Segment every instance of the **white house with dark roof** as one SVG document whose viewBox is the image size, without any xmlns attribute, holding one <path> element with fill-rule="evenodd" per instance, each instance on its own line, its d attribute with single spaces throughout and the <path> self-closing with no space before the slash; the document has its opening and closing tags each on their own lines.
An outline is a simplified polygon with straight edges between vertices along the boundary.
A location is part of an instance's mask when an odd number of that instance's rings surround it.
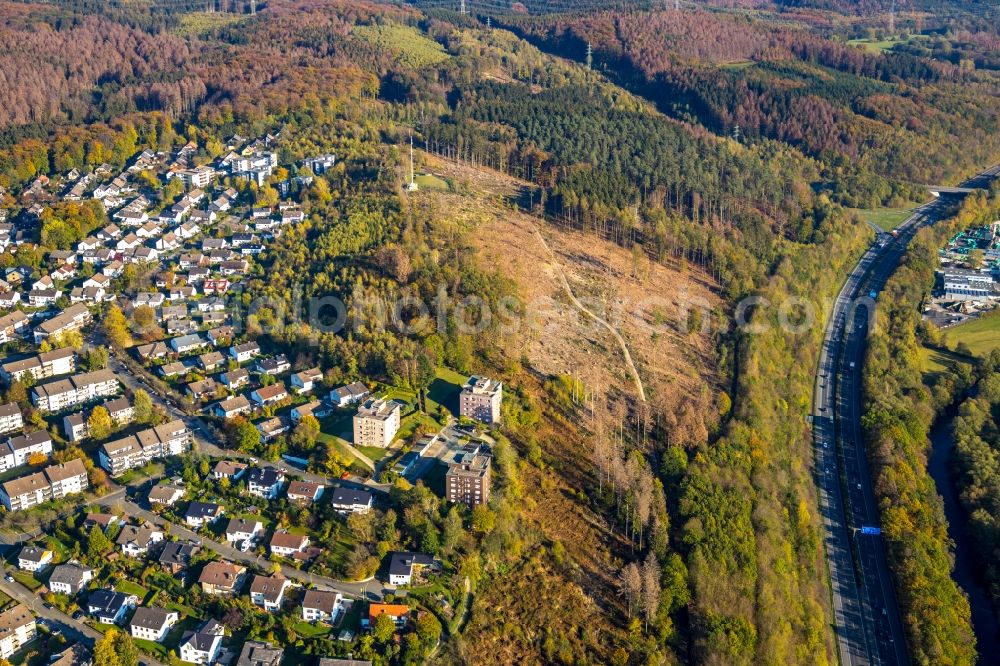
<svg viewBox="0 0 1000 666">
<path fill-rule="evenodd" d="M 224 635 L 224 626 L 214 619 L 209 619 L 200 625 L 197 630 L 188 632 L 183 636 L 179 649 L 180 660 L 188 663 L 210 665 L 216 662 L 222 650 L 222 639 Z"/>
<path fill-rule="evenodd" d="M 165 639 L 169 631 L 179 620 L 178 613 L 155 607 L 138 607 L 130 620 L 130 630 L 132 637 L 140 639 L 160 643 Z"/>
</svg>

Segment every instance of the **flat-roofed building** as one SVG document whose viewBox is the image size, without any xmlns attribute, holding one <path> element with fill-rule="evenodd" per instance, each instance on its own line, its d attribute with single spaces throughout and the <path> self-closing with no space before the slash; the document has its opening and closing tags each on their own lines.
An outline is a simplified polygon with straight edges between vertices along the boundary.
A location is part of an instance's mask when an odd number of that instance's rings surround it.
<svg viewBox="0 0 1000 666">
<path fill-rule="evenodd" d="M 359 446 L 374 446 L 385 448 L 389 446 L 398 431 L 400 426 L 401 408 L 398 402 L 377 398 L 373 398 L 364 402 L 359 408 L 357 413 L 353 418 L 354 445 Z"/>
<path fill-rule="evenodd" d="M 491 480 L 491 465 L 492 457 L 484 448 L 474 444 L 466 446 L 449 461 L 445 481 L 446 496 L 449 502 L 459 502 L 471 507 L 486 503 L 489 499 Z"/>
<path fill-rule="evenodd" d="M 460 395 L 460 415 L 485 423 L 498 423 L 501 418 L 502 382 L 484 377 L 471 376 L 463 388 Z"/>
</svg>

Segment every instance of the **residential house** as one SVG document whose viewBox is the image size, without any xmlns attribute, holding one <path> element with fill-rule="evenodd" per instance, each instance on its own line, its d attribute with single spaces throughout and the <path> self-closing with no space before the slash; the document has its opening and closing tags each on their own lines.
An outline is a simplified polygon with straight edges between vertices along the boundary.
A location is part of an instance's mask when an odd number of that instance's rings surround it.
<svg viewBox="0 0 1000 666">
<path fill-rule="evenodd" d="M 389 616 L 399 629 L 405 625 L 409 616 L 410 610 L 408 606 L 401 604 L 393 604 L 371 603 L 369 606 L 368 625 L 373 627 L 378 617 L 384 614 Z"/>
<path fill-rule="evenodd" d="M 120 546 L 123 554 L 135 558 L 147 555 L 152 546 L 163 541 L 164 536 L 162 531 L 150 528 L 131 525 L 126 525 L 122 529 L 116 539 L 116 545 Z"/>
<path fill-rule="evenodd" d="M 310 481 L 290 481 L 286 495 L 290 502 L 300 504 L 310 504 L 316 502 L 324 492 L 324 485 L 322 484 Z"/>
<path fill-rule="evenodd" d="M 272 535 L 269 545 L 269 549 L 272 555 L 287 557 L 291 557 L 298 553 L 304 553 L 309 544 L 309 540 L 307 536 L 294 534 L 279 530 Z"/>
<path fill-rule="evenodd" d="M 247 488 L 249 493 L 266 499 L 277 499 L 284 484 L 285 476 L 283 472 L 272 467 L 265 467 L 263 468 L 255 467 L 248 470 L 247 475 Z"/>
<path fill-rule="evenodd" d="M 367 491 L 343 487 L 339 487 L 332 490 L 331 504 L 335 511 L 342 515 L 354 513 L 365 514 L 371 510 L 373 503 L 373 494 Z"/>
<path fill-rule="evenodd" d="M 170 573 L 175 576 L 187 569 L 196 550 L 195 546 L 171 541 L 166 543 L 158 558 L 158 562 L 162 566 Z"/>
<path fill-rule="evenodd" d="M 72 597 L 84 590 L 86 586 L 93 578 L 93 570 L 71 563 L 59 565 L 54 568 L 47 584 L 50 591 L 59 594 L 64 594 Z"/>
<path fill-rule="evenodd" d="M 18 568 L 22 570 L 34 573 L 44 571 L 52 563 L 54 555 L 52 551 L 47 549 L 35 546 L 24 546 L 18 555 Z"/>
<path fill-rule="evenodd" d="M 19 603 L 0 613 L 0 658 L 6 660 L 34 639 L 37 634 L 35 619 L 25 604 Z"/>
<path fill-rule="evenodd" d="M 140 358 L 149 361 L 162 359 L 167 357 L 170 353 L 170 349 L 163 341 L 159 341 L 138 346 L 135 349 Z"/>
<path fill-rule="evenodd" d="M 206 345 L 208 343 L 197 334 L 190 334 L 171 339 L 169 343 L 172 349 L 179 354 L 186 354 L 194 351 Z"/>
<path fill-rule="evenodd" d="M 183 636 L 179 649 L 179 656 L 181 661 L 196 664 L 210 665 L 215 663 L 219 658 L 222 648 L 222 638 L 224 634 L 224 626 L 214 619 L 209 619 L 200 625 L 196 631 L 189 631 Z"/>
<path fill-rule="evenodd" d="M 239 363 L 243 363 L 253 359 L 261 353 L 260 346 L 255 342 L 249 342 L 230 347 L 230 356 Z"/>
<path fill-rule="evenodd" d="M 283 383 L 278 383 L 267 386 L 263 386 L 250 392 L 250 398 L 252 402 L 261 407 L 273 405 L 289 398 L 288 393 Z"/>
<path fill-rule="evenodd" d="M 288 371 L 291 366 L 284 354 L 279 354 L 275 356 L 258 360 L 255 367 L 256 371 L 261 374 L 278 375 Z"/>
<path fill-rule="evenodd" d="M 338 592 L 310 589 L 305 592 L 302 603 L 302 620 L 309 622 L 326 622 L 334 625 L 338 617 L 344 610 L 343 595 Z"/>
<path fill-rule="evenodd" d="M 138 607 L 130 620 L 130 627 L 131 635 L 135 638 L 160 643 L 165 639 L 171 627 L 175 625 L 179 619 L 178 613 L 155 607 Z"/>
<path fill-rule="evenodd" d="M 61 294 L 57 289 L 41 289 L 39 290 L 33 290 L 28 293 L 28 302 L 31 307 L 46 307 L 54 304 Z"/>
<path fill-rule="evenodd" d="M 257 423 L 256 427 L 260 433 L 261 437 L 264 441 L 269 441 L 290 430 L 290 422 L 287 418 L 281 417 L 274 417 Z"/>
<path fill-rule="evenodd" d="M 150 490 L 147 497 L 150 504 L 154 506 L 172 506 L 184 496 L 184 489 L 171 485 L 158 485 Z"/>
<path fill-rule="evenodd" d="M 205 594 L 220 596 L 233 596 L 243 584 L 247 572 L 247 568 L 227 562 L 217 561 L 206 564 L 201 573 L 198 580 Z"/>
<path fill-rule="evenodd" d="M 192 501 L 188 507 L 185 516 L 185 523 L 190 527 L 197 529 L 213 522 L 224 515 L 225 510 L 224 506 L 217 504 L 198 501 Z"/>
<path fill-rule="evenodd" d="M 283 656 L 283 650 L 268 643 L 256 641 L 247 641 L 244 645 L 239 657 L 236 661 L 234 666 L 280 666 Z"/>
<path fill-rule="evenodd" d="M 212 413 L 221 418 L 232 418 L 239 415 L 248 413 L 252 411 L 252 405 L 245 396 L 242 395 L 224 400 L 212 406 Z"/>
<path fill-rule="evenodd" d="M 407 585 L 411 583 L 414 575 L 417 571 L 425 567 L 437 567 L 432 556 L 424 553 L 410 552 L 396 552 L 391 555 L 388 572 L 389 576 L 389 583 L 393 585 Z"/>
<path fill-rule="evenodd" d="M 221 346 L 232 340 L 234 336 L 234 329 L 230 326 L 219 326 L 208 331 L 207 335 L 209 339 L 214 346 Z"/>
<path fill-rule="evenodd" d="M 325 407 L 320 401 L 316 400 L 311 401 L 294 407 L 289 414 L 292 421 L 297 423 L 307 416 L 312 416 L 318 419 L 326 416 L 329 412 L 329 408 Z"/>
<path fill-rule="evenodd" d="M 322 380 L 323 375 L 319 368 L 313 368 L 296 373 L 291 376 L 290 383 L 292 391 L 299 394 L 306 393 L 312 391 L 316 384 Z"/>
<path fill-rule="evenodd" d="M 206 379 L 193 382 L 186 385 L 186 393 L 196 401 L 208 398 L 214 397 L 222 386 L 211 377 Z"/>
<path fill-rule="evenodd" d="M 225 358 L 221 352 L 216 351 L 212 351 L 199 355 L 198 360 L 201 367 L 207 372 L 212 372 L 225 364 Z"/>
<path fill-rule="evenodd" d="M 237 368 L 237 369 L 224 373 L 220 376 L 220 380 L 229 390 L 236 390 L 248 384 L 249 384 L 249 371 L 244 368 Z"/>
<path fill-rule="evenodd" d="M 251 602 L 269 612 L 275 612 L 280 611 L 284 596 L 290 584 L 290 580 L 278 574 L 273 576 L 255 575 L 250 586 L 250 594 Z"/>
<path fill-rule="evenodd" d="M 242 518 L 231 518 L 226 528 L 225 532 L 226 542 L 240 544 L 243 542 L 254 542 L 263 532 L 263 525 L 260 521 Z"/>
<path fill-rule="evenodd" d="M 160 367 L 159 372 L 165 378 L 171 378 L 187 374 L 189 370 L 188 366 L 182 362 L 171 362 Z"/>
<path fill-rule="evenodd" d="M 370 393 L 369 389 L 362 382 L 354 382 L 354 383 L 336 388 L 330 392 L 329 398 L 332 403 L 338 406 L 345 406 L 357 403 L 367 397 Z"/>
<path fill-rule="evenodd" d="M 248 467 L 246 463 L 222 460 L 217 463 L 213 470 L 213 475 L 215 479 L 220 480 L 224 478 L 233 481 L 238 480 L 244 473 Z"/>
<path fill-rule="evenodd" d="M 353 418 L 354 444 L 358 446 L 374 446 L 385 448 L 389 446 L 398 431 L 400 426 L 401 408 L 399 403 L 392 400 L 371 398 L 367 400 L 362 404 Z"/>
<path fill-rule="evenodd" d="M 136 608 L 139 599 L 134 595 L 128 595 L 121 592 L 105 589 L 99 589 L 90 593 L 87 600 L 87 612 L 100 623 L 114 625 L 120 624 L 131 609 Z"/>
</svg>

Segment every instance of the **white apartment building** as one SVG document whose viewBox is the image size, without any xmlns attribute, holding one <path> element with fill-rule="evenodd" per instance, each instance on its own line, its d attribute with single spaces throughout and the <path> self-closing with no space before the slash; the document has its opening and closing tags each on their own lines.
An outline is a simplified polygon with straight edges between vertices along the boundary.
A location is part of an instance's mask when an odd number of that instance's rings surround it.
<svg viewBox="0 0 1000 666">
<path fill-rule="evenodd" d="M 16 652 L 24 645 L 33 640 L 37 636 L 35 618 L 25 604 L 19 604 L 0 614 L 0 658 L 7 659 Z"/>
<path fill-rule="evenodd" d="M 23 418 L 19 406 L 15 403 L 9 403 L 0 406 L 0 434 L 16 431 L 23 428 Z"/>
<path fill-rule="evenodd" d="M 191 436 L 184 422 L 178 419 L 114 441 L 102 444 L 99 454 L 99 464 L 113 476 L 118 476 L 131 469 L 141 467 L 156 458 L 161 458 L 181 454 L 190 448 Z"/>
<path fill-rule="evenodd" d="M 42 471 L 11 480 L 0 485 L 0 501 L 10 511 L 23 510 L 50 500 L 81 492 L 89 486 L 87 471 L 81 459 L 75 459 L 60 465 L 52 465 Z"/>
<path fill-rule="evenodd" d="M 117 379 L 111 370 L 105 369 L 76 375 L 63 379 L 57 379 L 35 386 L 32 392 L 32 401 L 39 410 L 53 412 L 59 411 L 73 406 L 116 394 L 120 387 Z"/>
<path fill-rule="evenodd" d="M 373 398 L 364 402 L 359 408 L 357 413 L 353 418 L 354 445 L 359 446 L 375 446 L 384 448 L 389 446 L 399 429 L 401 416 L 401 407 L 397 402 L 380 398 Z"/>
</svg>

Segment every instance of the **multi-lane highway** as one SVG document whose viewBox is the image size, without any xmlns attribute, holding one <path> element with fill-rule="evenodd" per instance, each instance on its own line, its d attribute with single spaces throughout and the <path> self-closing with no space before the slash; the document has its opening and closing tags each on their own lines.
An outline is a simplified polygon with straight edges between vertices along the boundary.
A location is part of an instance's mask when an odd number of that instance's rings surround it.
<svg viewBox="0 0 1000 666">
<path fill-rule="evenodd" d="M 851 272 L 836 300 L 826 330 L 816 377 L 813 415 L 816 477 L 824 526 L 838 650 L 842 665 L 909 664 L 905 636 L 883 542 L 877 532 L 880 521 L 861 430 L 861 370 L 869 328 L 877 314 L 872 293 L 878 294 L 899 263 L 910 241 L 921 226 L 937 222 L 963 194 L 946 195 L 920 207 L 896 231 L 897 237 L 884 236 L 870 248 Z M 1000 171 L 998 166 L 962 184 L 963 187 L 983 187 Z"/>
</svg>

